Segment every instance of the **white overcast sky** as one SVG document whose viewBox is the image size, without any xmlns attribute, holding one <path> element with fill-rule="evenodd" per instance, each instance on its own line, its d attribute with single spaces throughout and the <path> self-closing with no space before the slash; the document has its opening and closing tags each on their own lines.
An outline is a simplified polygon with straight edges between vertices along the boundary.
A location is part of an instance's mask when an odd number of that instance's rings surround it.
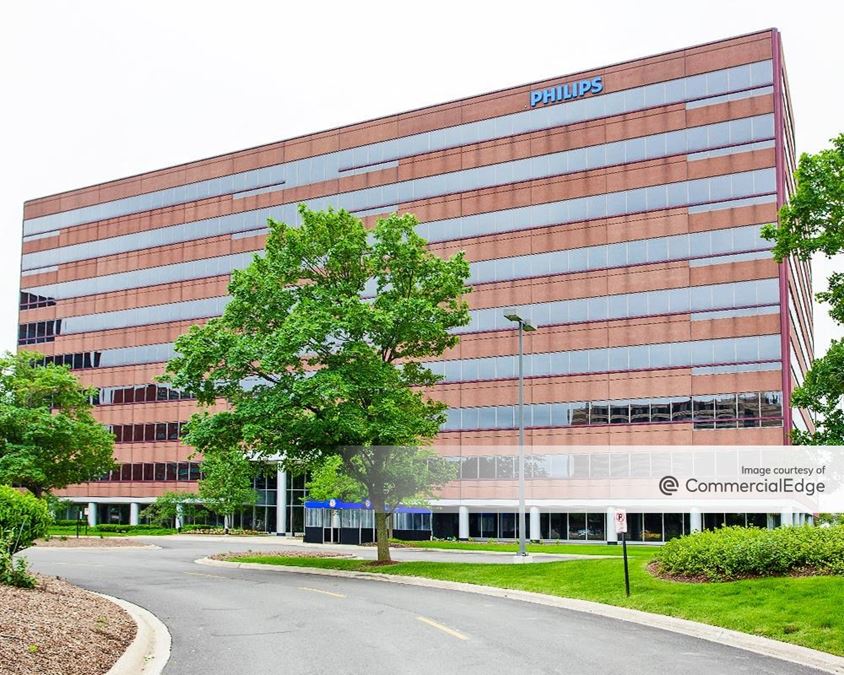
<svg viewBox="0 0 844 675">
<path fill-rule="evenodd" d="M 2 154 L 0 205 L 0 351 L 15 348 L 22 204 L 24 200 L 392 113 L 776 26 L 782 31 L 796 119 L 798 151 L 815 152 L 844 129 L 844 61 L 841 28 L 844 23 L 844 2 L 772 2 L 711 0 L 656 2 L 458 2 L 371 2 L 143 1 L 43 1 L 5 3 L 0 11 L 0 150 Z M 829 320 L 823 307 L 815 307 L 817 353 L 844 332 Z M 815 288 L 820 289 L 836 263 L 820 260 L 815 268 Z"/>
</svg>

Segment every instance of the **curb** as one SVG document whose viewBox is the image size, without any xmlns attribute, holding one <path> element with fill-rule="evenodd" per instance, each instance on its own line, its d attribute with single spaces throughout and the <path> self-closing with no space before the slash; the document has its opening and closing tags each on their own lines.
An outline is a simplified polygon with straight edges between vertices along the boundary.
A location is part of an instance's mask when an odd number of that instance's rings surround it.
<svg viewBox="0 0 844 675">
<path fill-rule="evenodd" d="M 520 601 L 590 614 L 638 624 L 657 629 L 673 632 L 813 668 L 829 673 L 844 675 L 844 658 L 798 645 L 678 618 L 589 601 L 548 595 L 538 593 L 456 582 L 426 579 L 421 577 L 402 577 L 384 574 L 292 566 L 279 566 L 256 563 L 240 563 L 202 558 L 193 562 L 203 565 L 289 573 L 300 573 L 324 576 L 361 579 L 463 592 Z"/>
<path fill-rule="evenodd" d="M 169 659 L 171 647 L 171 637 L 169 631 L 163 622 L 146 609 L 122 599 L 100 593 L 94 593 L 122 607 L 131 616 L 137 627 L 136 636 L 127 649 L 105 675 L 160 675 Z"/>
</svg>

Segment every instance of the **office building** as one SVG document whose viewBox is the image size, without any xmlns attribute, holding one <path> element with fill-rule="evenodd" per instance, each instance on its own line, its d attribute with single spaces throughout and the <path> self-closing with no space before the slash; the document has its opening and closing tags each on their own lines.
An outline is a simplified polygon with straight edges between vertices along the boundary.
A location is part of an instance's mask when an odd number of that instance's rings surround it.
<svg viewBox="0 0 844 675">
<path fill-rule="evenodd" d="M 96 417 L 114 429 L 120 468 L 102 480 L 67 488 L 66 497 L 93 506 L 98 519 L 136 520 L 138 507 L 168 489 L 194 489 L 199 467 L 179 438 L 179 427 L 195 409 L 194 402 L 155 381 L 182 331 L 223 311 L 230 271 L 246 265 L 265 244 L 267 216 L 294 223 L 297 203 L 345 208 L 370 223 L 392 211 L 414 212 L 432 251 L 446 255 L 462 249 L 471 263 L 471 320 L 458 347 L 431 366 L 445 378 L 433 393 L 450 405 L 449 418 L 436 443 L 442 453 L 460 456 L 461 478 L 446 489 L 434 513 L 434 534 L 455 536 L 460 512 L 474 537 L 515 535 L 514 485 L 512 456 L 479 455 L 477 448 L 516 444 L 516 330 L 503 314 L 515 310 L 539 328 L 525 340 L 527 440 L 528 446 L 783 444 L 792 427 L 811 427 L 807 413 L 790 407 L 790 395 L 812 360 L 811 269 L 799 260 L 776 265 L 759 229 L 774 220 L 791 190 L 795 163 L 794 126 L 779 31 L 765 31 L 527 84 L 28 201 L 24 208 L 19 344 L 69 366 L 99 393 Z M 564 500 L 564 477 L 546 484 L 533 516 L 544 537 L 604 539 L 606 510 L 586 511 Z M 280 475 L 286 490 L 273 479 L 261 485 L 263 504 L 246 520 L 269 530 L 301 531 L 303 484 Z M 687 514 L 645 514 L 640 517 L 641 538 L 661 539 L 693 526 Z M 711 515 L 711 523 L 747 521 L 743 514 Z M 555 460 L 535 460 L 552 479 Z"/>
</svg>

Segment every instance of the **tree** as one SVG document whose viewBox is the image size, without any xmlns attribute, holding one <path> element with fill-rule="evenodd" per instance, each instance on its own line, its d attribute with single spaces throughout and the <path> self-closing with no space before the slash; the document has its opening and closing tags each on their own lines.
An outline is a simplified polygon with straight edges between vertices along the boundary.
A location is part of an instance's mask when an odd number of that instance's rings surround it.
<svg viewBox="0 0 844 675">
<path fill-rule="evenodd" d="M 256 466 L 239 448 L 235 447 L 227 450 L 212 450 L 205 455 L 201 464 L 202 477 L 199 482 L 199 497 L 207 508 L 213 512 L 224 517 L 224 530 L 227 535 L 233 515 L 245 506 L 254 505 L 257 500 L 257 493 L 253 486 L 253 480 L 257 474 Z"/>
<path fill-rule="evenodd" d="M 768 225 L 763 230 L 764 237 L 775 241 L 774 256 L 779 263 L 790 255 L 806 261 L 818 253 L 831 257 L 844 251 L 844 133 L 832 140 L 832 147 L 813 154 L 801 154 L 796 174 L 796 188 L 788 203 L 779 210 L 779 225 Z M 792 394 L 792 405 L 811 411 L 816 419 L 816 431 L 812 433 L 797 430 L 791 431 L 794 443 L 806 445 L 844 445 L 844 414 L 841 407 L 844 402 L 844 341 L 833 340 L 827 354 L 815 360 L 807 374 L 803 385 L 795 388 Z M 839 324 L 844 323 L 844 273 L 836 272 L 830 276 L 827 290 L 816 294 L 817 300 L 830 304 L 830 315 Z"/>
<path fill-rule="evenodd" d="M 229 289 L 232 298 L 221 317 L 193 329 L 176 341 L 177 356 L 167 365 L 166 380 L 194 394 L 202 405 L 211 405 L 221 397 L 229 403 L 229 410 L 191 420 L 187 440 L 201 452 L 235 445 L 257 457 L 281 456 L 291 472 L 313 467 L 328 455 L 342 456 L 346 473 L 367 487 L 376 515 L 379 560 L 388 560 L 387 515 L 398 501 L 415 497 L 379 484 L 389 456 L 384 451 L 368 453 L 377 463 L 355 463 L 351 458 L 363 455 L 343 448 L 406 448 L 427 445 L 445 420 L 445 405 L 424 393 L 439 380 L 421 361 L 455 346 L 459 338 L 450 331 L 470 321 L 464 296 L 469 269 L 462 252 L 446 260 L 428 252 L 412 215 L 395 215 L 379 220 L 369 233 L 360 220 L 344 211 L 313 212 L 301 206 L 301 227 L 295 228 L 270 220 L 266 251 L 247 268 L 234 273 Z M 401 481 L 412 493 L 419 483 Z"/>
<path fill-rule="evenodd" d="M 114 468 L 113 435 L 93 417 L 90 400 L 93 392 L 82 386 L 65 366 L 39 365 L 40 355 L 30 352 L 22 352 L 16 355 L 6 354 L 0 358 L 0 483 L 21 485 L 40 497 L 44 492 L 97 478 Z"/>
<path fill-rule="evenodd" d="M 306 484 L 309 497 L 319 500 L 328 500 L 334 498 L 345 501 L 361 502 L 368 498 L 375 506 L 376 500 L 384 506 L 382 510 L 375 508 L 376 526 L 381 510 L 383 514 L 385 531 L 391 531 L 390 518 L 394 509 L 400 505 L 425 505 L 433 495 L 434 491 L 456 477 L 456 467 L 426 447 L 342 447 L 339 455 L 329 455 L 312 471 L 312 480 Z M 384 547 L 389 551 L 387 544 L 389 537 L 383 537 Z"/>
<path fill-rule="evenodd" d="M 141 511 L 140 515 L 151 523 L 160 527 L 171 527 L 179 516 L 184 519 L 194 518 L 199 509 L 197 502 L 197 493 L 169 491 L 158 496 L 154 502 L 150 504 Z"/>
<path fill-rule="evenodd" d="M 308 497 L 315 500 L 324 501 L 335 499 L 350 502 L 363 502 L 368 496 L 366 490 L 360 482 L 343 472 L 343 458 L 339 455 L 330 455 L 311 469 L 310 478 L 305 485 Z"/>
</svg>

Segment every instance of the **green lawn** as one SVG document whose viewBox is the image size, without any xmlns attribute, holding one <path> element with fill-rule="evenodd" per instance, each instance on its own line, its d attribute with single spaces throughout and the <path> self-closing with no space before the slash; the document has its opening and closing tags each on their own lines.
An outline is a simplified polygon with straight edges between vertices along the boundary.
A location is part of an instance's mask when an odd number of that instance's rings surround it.
<svg viewBox="0 0 844 675">
<path fill-rule="evenodd" d="M 173 529 L 162 528 L 160 529 L 139 530 L 126 532 L 118 532 L 100 531 L 96 528 L 89 527 L 86 534 L 86 529 L 82 526 L 79 530 L 79 536 L 127 537 L 132 536 L 160 536 L 174 534 L 177 532 Z M 51 526 L 48 531 L 48 535 L 52 537 L 60 537 L 75 538 L 77 530 L 75 526 Z"/>
<path fill-rule="evenodd" d="M 416 548 L 477 551 L 506 552 L 516 553 L 518 549 L 518 543 L 500 542 L 434 540 L 432 541 L 406 541 L 396 542 L 402 545 Z M 560 544 L 534 544 L 528 543 L 527 547 L 528 553 L 568 554 L 614 556 L 622 556 L 622 545 L 564 543 Z M 628 544 L 628 555 L 651 557 L 657 547 L 650 545 L 644 545 Z"/>
<path fill-rule="evenodd" d="M 363 560 L 264 556 L 234 556 L 231 560 L 269 564 L 349 570 L 422 577 L 523 590 L 588 600 L 674 616 L 768 637 L 844 656 L 844 579 L 836 577 L 771 578 L 712 584 L 691 584 L 666 581 L 652 577 L 645 568 L 651 556 L 638 550 L 630 562 L 631 598 L 624 595 L 622 562 L 618 559 L 602 559 L 530 564 L 532 565 L 406 562 L 387 567 L 373 567 Z"/>
</svg>

